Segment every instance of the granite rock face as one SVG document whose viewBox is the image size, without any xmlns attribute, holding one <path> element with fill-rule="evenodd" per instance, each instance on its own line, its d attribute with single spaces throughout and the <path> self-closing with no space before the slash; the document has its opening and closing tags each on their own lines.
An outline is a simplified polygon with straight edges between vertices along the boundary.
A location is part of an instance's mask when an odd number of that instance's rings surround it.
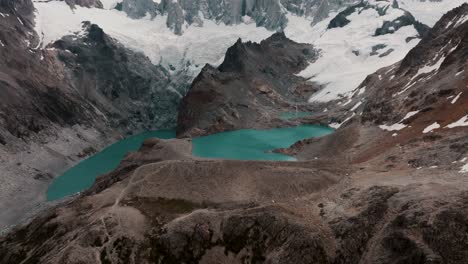
<svg viewBox="0 0 468 264">
<path fill-rule="evenodd" d="M 95 25 L 84 22 L 83 29 L 83 37 L 67 36 L 51 45 L 57 52 L 58 57 L 66 66 L 72 79 L 74 88 L 88 101 L 92 102 L 95 107 L 107 117 L 110 126 L 129 132 L 143 130 L 152 130 L 160 128 L 169 128 L 175 124 L 178 104 L 180 97 L 178 93 L 167 89 L 171 81 L 170 75 L 163 67 L 153 65 L 147 57 L 142 54 L 130 51 L 105 34 L 102 29 Z"/>
<path fill-rule="evenodd" d="M 77 6 L 85 7 L 90 8 L 103 8 L 103 6 L 100 0 L 61 0 L 64 1 L 72 8 L 74 8 Z"/>
<path fill-rule="evenodd" d="M 207 65 L 194 81 L 188 93 L 182 100 L 179 111 L 177 132 L 179 136 L 186 136 L 203 135 L 223 131 L 245 128 L 268 126 L 275 122 L 278 113 L 282 111 L 293 111 L 296 101 L 305 102 L 307 97 L 314 89 L 314 85 L 310 84 L 304 79 L 295 75 L 317 57 L 317 53 L 311 45 L 296 43 L 286 38 L 283 33 L 277 33 L 259 44 L 250 42 L 244 43 L 240 40 L 227 51 L 224 62 L 217 68 Z"/>
<path fill-rule="evenodd" d="M 264 0 L 260 1 L 248 0 L 230 0 L 226 1 L 218 0 L 181 0 L 177 1 L 167 0 L 162 0 L 159 4 L 155 3 L 151 0 L 124 0 L 122 3 L 122 10 L 126 12 L 131 18 L 140 18 L 149 14 L 153 17 L 160 14 L 167 15 L 167 26 L 173 30 L 176 34 L 182 34 L 184 29 L 184 24 L 194 24 L 199 26 L 203 26 L 203 19 L 207 19 L 222 23 L 229 25 L 235 25 L 249 20 L 253 20 L 258 25 L 274 31 L 281 31 L 287 24 L 286 12 L 288 11 L 294 14 L 304 16 L 310 17 L 313 22 L 318 22 L 327 17 L 329 13 L 351 4 L 356 1 L 348 0 L 334 0 L 330 1 L 322 0 L 316 1 L 294 0 Z"/>
</svg>

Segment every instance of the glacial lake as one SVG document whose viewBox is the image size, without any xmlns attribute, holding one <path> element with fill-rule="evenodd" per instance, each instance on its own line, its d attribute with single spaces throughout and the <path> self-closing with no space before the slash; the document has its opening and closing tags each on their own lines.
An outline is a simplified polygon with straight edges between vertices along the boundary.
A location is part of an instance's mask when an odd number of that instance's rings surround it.
<svg viewBox="0 0 468 264">
<path fill-rule="evenodd" d="M 313 125 L 303 125 L 295 127 L 270 129 L 268 130 L 253 130 L 249 129 L 225 132 L 193 139 L 193 154 L 197 157 L 245 160 L 295 161 L 293 157 L 270 152 L 275 149 L 288 147 L 296 142 L 307 138 L 318 137 L 332 133 L 334 130 L 328 127 Z M 129 137 L 118 142 L 108 147 L 76 165 L 54 180 L 47 190 L 47 199 L 50 201 L 60 199 L 84 190 L 92 186 L 97 176 L 107 173 L 115 169 L 128 152 L 139 150 L 139 148 L 146 139 L 155 137 L 165 139 L 175 138 L 175 131 L 171 130 L 163 130 L 157 131 L 147 132 Z"/>
<path fill-rule="evenodd" d="M 285 120 L 290 120 L 294 119 L 307 117 L 312 115 L 314 113 L 309 112 L 297 111 L 299 112 L 293 111 L 289 112 L 284 112 L 279 115 L 279 118 Z"/>
</svg>

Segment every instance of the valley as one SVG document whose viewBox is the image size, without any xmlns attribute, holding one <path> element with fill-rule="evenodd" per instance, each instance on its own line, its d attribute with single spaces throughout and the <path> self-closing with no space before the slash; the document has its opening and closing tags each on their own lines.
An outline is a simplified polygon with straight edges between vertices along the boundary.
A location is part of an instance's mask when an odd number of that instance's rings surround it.
<svg viewBox="0 0 468 264">
<path fill-rule="evenodd" d="M 322 264 L 387 263 L 468 263 L 467 239 L 468 197 L 468 2 L 411 0 L 319 1 L 293 0 L 270 1 L 74 0 L 60 1 L 0 0 L 0 201 L 0 263 L 318 263 Z"/>
</svg>

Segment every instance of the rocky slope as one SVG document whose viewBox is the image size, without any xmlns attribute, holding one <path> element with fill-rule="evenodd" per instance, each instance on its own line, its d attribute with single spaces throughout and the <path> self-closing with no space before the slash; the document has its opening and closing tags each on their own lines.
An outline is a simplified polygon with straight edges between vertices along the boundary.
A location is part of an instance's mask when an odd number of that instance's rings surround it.
<svg viewBox="0 0 468 264">
<path fill-rule="evenodd" d="M 353 93 L 352 99 L 338 102 L 344 106 L 339 107 L 338 119 L 333 120 L 335 126 L 344 126 L 347 122 L 355 120 L 365 125 L 377 126 L 385 133 L 386 141 L 393 142 L 389 147 L 397 143 L 401 146 L 408 144 L 415 149 L 420 146 L 420 153 L 431 153 L 431 155 L 422 155 L 414 161 L 407 161 L 414 166 L 436 166 L 453 167 L 452 163 L 463 158 L 466 153 L 466 130 L 467 100 L 466 96 L 468 88 L 465 69 L 468 65 L 466 64 L 468 23 L 466 19 L 468 12 L 468 4 L 464 4 L 445 15 L 416 47 L 400 62 L 378 71 L 366 79 Z M 374 147 L 382 152 L 386 151 L 385 145 L 379 145 Z"/>
<path fill-rule="evenodd" d="M 245 128 L 257 128 L 271 126 L 274 122 L 279 123 L 278 114 L 282 111 L 295 111 L 296 102 L 305 102 L 310 94 L 317 88 L 307 82 L 303 79 L 294 75 L 302 69 L 317 57 L 317 52 L 310 45 L 296 43 L 286 38 L 283 33 L 277 33 L 258 44 L 249 42 L 244 43 L 239 39 L 227 52 L 223 63 L 217 68 L 207 64 L 194 81 L 189 91 L 182 101 L 179 111 L 177 132 L 179 136 L 187 136 L 202 135 L 224 131 Z"/>
<path fill-rule="evenodd" d="M 83 32 L 81 36 L 67 36 L 45 48 L 56 53 L 57 57 L 65 64 L 73 83 L 73 88 L 88 101 L 92 103 L 107 119 L 110 125 L 130 132 L 145 129 L 147 130 L 172 127 L 175 122 L 177 108 L 180 98 L 180 94 L 167 88 L 171 85 L 170 75 L 163 67 L 154 65 L 142 54 L 133 52 L 127 49 L 108 36 L 96 25 L 84 22 L 83 27 Z"/>
<path fill-rule="evenodd" d="M 44 49 L 38 49 L 40 38 L 34 31 L 34 7 L 31 1 L 13 1 L 1 0 L 0 5 L 0 79 L 2 94 L 0 101 L 0 169 L 2 173 L 0 180 L 1 189 L 0 196 L 0 225 L 2 229 L 7 225 L 15 223 L 23 216 L 45 199 L 44 192 L 52 178 L 82 159 L 128 133 L 168 126 L 172 126 L 176 119 L 177 106 L 180 95 L 161 88 L 169 86 L 171 81 L 168 73 L 160 67 L 152 65 L 148 58 L 125 48 L 109 37 L 98 26 L 85 24 L 79 36 L 70 36 L 51 44 Z"/>
<path fill-rule="evenodd" d="M 295 40 L 310 42 L 310 39 L 314 40 L 312 44 L 320 51 L 320 57 L 298 75 L 324 86 L 323 89 L 311 97 L 310 102 L 328 102 L 349 96 L 353 90 L 370 74 L 381 68 L 398 62 L 415 46 L 427 32 L 429 28 L 420 22 L 410 13 L 399 6 L 397 1 L 376 1 L 370 0 L 361 2 L 345 9 L 334 17 L 315 26 L 312 30 L 297 30 L 286 28 L 286 34 Z"/>
</svg>

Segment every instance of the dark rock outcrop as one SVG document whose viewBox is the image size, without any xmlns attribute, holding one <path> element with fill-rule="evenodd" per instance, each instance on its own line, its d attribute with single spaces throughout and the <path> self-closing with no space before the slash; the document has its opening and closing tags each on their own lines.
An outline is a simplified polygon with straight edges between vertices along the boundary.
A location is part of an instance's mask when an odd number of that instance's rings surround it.
<svg viewBox="0 0 468 264">
<path fill-rule="evenodd" d="M 296 43 L 286 38 L 283 33 L 277 33 L 259 44 L 249 42 L 244 44 L 239 39 L 227 52 L 223 63 L 217 68 L 207 65 L 193 82 L 189 91 L 182 101 L 179 112 L 177 132 L 179 136 L 192 136 L 242 128 L 259 127 L 267 125 L 277 118 L 276 114 L 281 111 L 292 110 L 297 102 L 305 102 L 308 95 L 314 91 L 314 86 L 295 74 L 306 67 L 308 63 L 316 58 L 317 54 L 311 45 Z"/>
<path fill-rule="evenodd" d="M 178 93 L 168 89 L 170 82 L 170 75 L 163 67 L 153 65 L 147 57 L 142 54 L 130 51 L 105 34 L 102 29 L 95 25 L 84 22 L 83 29 L 84 33 L 83 37 L 67 36 L 52 44 L 51 47 L 57 49 L 58 57 L 70 71 L 73 86 L 85 100 L 90 102 L 106 116 L 108 121 L 111 126 L 122 130 L 135 131 L 146 129 L 170 128 L 176 123 L 177 109 L 180 98 Z"/>
<path fill-rule="evenodd" d="M 71 8 L 75 8 L 77 6 L 85 7 L 90 8 L 103 8 L 103 6 L 100 0 L 62 0 L 60 1 L 65 1 Z"/>
<path fill-rule="evenodd" d="M 404 12 L 402 16 L 398 17 L 391 21 L 385 21 L 381 27 L 376 30 L 375 36 L 378 36 L 387 34 L 391 34 L 397 31 L 403 27 L 412 25 L 418 32 L 421 38 L 425 36 L 429 30 L 429 27 L 423 24 L 416 20 L 412 14 L 404 10 L 400 9 L 400 10 Z M 377 4 L 364 1 L 360 2 L 360 3 L 350 6 L 336 15 L 330 22 L 328 26 L 328 29 L 343 27 L 347 25 L 350 21 L 346 18 L 356 12 L 360 13 L 368 9 L 375 9 L 381 17 L 382 16 L 386 15 L 388 11 L 388 7 L 382 7 Z M 397 1 L 394 1 L 392 8 L 399 9 Z"/>
</svg>

